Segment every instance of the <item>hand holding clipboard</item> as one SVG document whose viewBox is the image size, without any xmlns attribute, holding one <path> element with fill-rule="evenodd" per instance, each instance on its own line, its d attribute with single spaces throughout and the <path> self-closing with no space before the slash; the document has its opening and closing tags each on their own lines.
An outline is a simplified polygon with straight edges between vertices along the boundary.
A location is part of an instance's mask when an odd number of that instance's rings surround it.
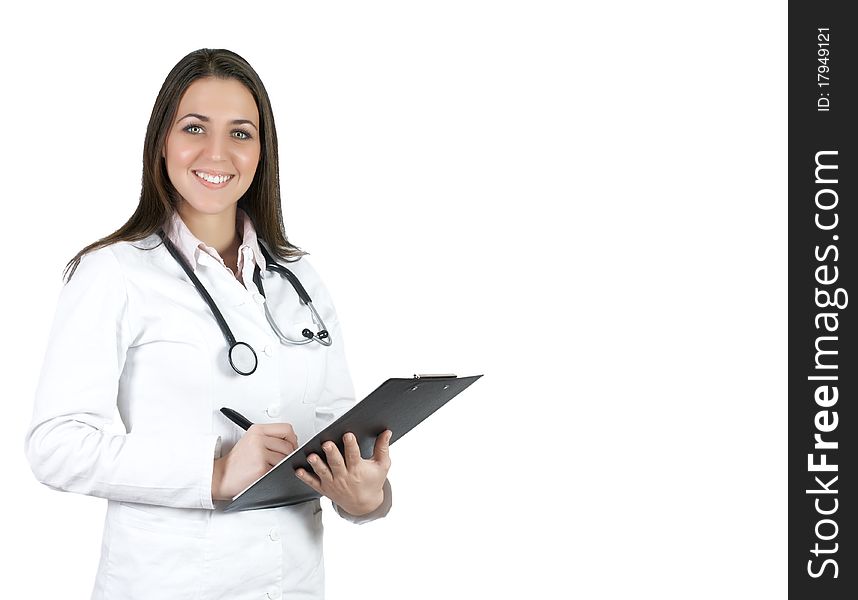
<svg viewBox="0 0 858 600">
<path fill-rule="evenodd" d="M 354 434 L 353 444 L 359 449 L 359 456 L 377 456 L 380 435 L 389 429 L 389 440 L 381 442 L 386 447 L 393 443 L 483 375 L 458 378 L 454 375 L 417 376 L 413 379 L 399 378 L 389 379 L 319 433 L 289 455 L 236 496 L 225 508 L 225 512 L 290 505 L 318 498 L 323 494 L 294 475 L 295 470 L 317 473 L 308 460 L 314 455 L 324 458 L 328 454 L 323 448 L 323 444 L 331 443 L 336 447 L 336 455 L 348 457 L 353 448 L 342 439 L 346 433 Z M 338 465 L 323 465 L 329 470 Z"/>
<path fill-rule="evenodd" d="M 390 467 L 389 444 L 392 433 L 388 428 L 376 438 L 373 454 L 369 459 L 363 459 L 355 435 L 348 432 L 342 437 L 344 452 L 341 454 L 337 445 L 329 441 L 322 444 L 324 458 L 312 452 L 307 458 L 313 472 L 299 467 L 295 472 L 298 478 L 318 493 L 327 497 L 348 513 L 357 516 L 368 514 L 380 506 L 384 500 L 383 485 Z M 246 431 L 253 425 L 251 421 L 233 409 L 223 407 L 220 412 Z M 275 425 L 288 427 L 291 432 L 291 426 L 284 423 Z M 297 439 L 292 445 L 292 451 L 297 447 Z"/>
</svg>

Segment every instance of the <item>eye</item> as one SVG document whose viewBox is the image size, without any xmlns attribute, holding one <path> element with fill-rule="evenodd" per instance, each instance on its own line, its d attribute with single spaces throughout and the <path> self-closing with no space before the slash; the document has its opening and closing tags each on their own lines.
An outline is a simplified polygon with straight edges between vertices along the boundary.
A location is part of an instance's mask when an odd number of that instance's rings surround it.
<svg viewBox="0 0 858 600">
<path fill-rule="evenodd" d="M 243 140 L 247 140 L 252 139 L 252 135 L 248 132 L 240 129 L 237 129 L 232 132 L 234 134 L 240 134 L 236 139 Z M 190 124 L 183 128 L 183 131 L 196 135 L 196 132 L 192 131 L 192 129 L 196 129 L 203 130 L 203 126 L 196 124 Z"/>
</svg>

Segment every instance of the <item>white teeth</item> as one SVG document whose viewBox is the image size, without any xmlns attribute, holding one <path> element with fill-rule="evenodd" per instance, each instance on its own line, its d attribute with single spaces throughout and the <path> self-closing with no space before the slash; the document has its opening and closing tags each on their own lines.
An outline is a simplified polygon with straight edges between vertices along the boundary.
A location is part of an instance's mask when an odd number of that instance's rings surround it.
<svg viewBox="0 0 858 600">
<path fill-rule="evenodd" d="M 224 182 L 232 177 L 231 175 L 227 176 L 213 176 L 199 172 L 194 172 L 197 176 L 211 183 L 215 184 L 219 184 Z"/>
</svg>

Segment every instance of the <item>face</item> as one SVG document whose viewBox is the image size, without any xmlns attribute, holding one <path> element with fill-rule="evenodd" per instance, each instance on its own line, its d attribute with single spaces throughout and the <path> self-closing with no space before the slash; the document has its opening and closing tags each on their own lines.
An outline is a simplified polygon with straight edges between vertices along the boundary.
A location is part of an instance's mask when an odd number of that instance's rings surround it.
<svg viewBox="0 0 858 600">
<path fill-rule="evenodd" d="M 204 78 L 194 81 L 185 91 L 180 101 L 175 120 L 171 125 L 162 155 L 165 159 L 167 173 L 171 182 L 182 198 L 178 207 L 180 214 L 215 215 L 234 210 L 238 201 L 251 185 L 260 158 L 259 123 L 258 109 L 251 93 L 242 83 L 233 79 Z M 207 181 L 199 176 L 204 175 L 213 181 Z"/>
</svg>

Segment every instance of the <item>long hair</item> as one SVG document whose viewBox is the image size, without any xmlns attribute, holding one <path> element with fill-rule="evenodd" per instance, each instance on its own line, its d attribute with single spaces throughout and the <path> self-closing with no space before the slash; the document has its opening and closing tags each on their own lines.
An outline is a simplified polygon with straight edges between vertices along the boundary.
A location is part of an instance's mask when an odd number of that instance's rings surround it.
<svg viewBox="0 0 858 600">
<path fill-rule="evenodd" d="M 279 178 L 278 144 L 273 114 L 268 95 L 259 76 L 246 60 L 230 50 L 203 48 L 190 53 L 180 60 L 168 74 L 155 101 L 144 140 L 142 186 L 138 207 L 126 223 L 113 233 L 83 248 L 65 267 L 66 283 L 70 280 L 82 257 L 86 253 L 119 241 L 140 241 L 168 224 L 179 195 L 170 181 L 162 153 L 171 124 L 175 118 L 182 94 L 197 79 L 208 77 L 238 80 L 249 90 L 255 100 L 260 118 L 260 159 L 251 185 L 238 202 L 238 206 L 248 214 L 260 239 L 265 241 L 274 256 L 286 260 L 296 260 L 307 253 L 287 241 L 282 217 Z"/>
</svg>

